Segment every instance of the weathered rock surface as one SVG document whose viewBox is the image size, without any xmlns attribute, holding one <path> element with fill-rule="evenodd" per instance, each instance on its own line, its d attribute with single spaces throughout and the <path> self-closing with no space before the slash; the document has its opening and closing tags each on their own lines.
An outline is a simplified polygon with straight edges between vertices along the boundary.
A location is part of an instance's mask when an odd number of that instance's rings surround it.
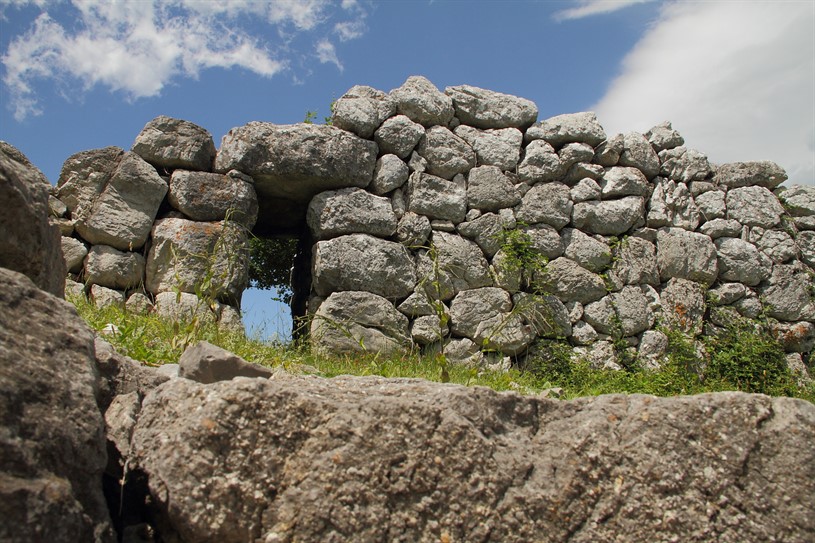
<svg viewBox="0 0 815 543">
<path fill-rule="evenodd" d="M 165 116 L 160 116 L 147 123 L 141 132 L 137 137 L 131 150 L 148 162 L 156 166 L 172 169 L 179 168 L 201 171 L 210 171 L 216 152 L 212 137 L 208 131 L 201 127 L 190 122 Z"/>
<path fill-rule="evenodd" d="M 786 173 L 779 165 L 769 161 L 755 161 L 753 162 L 739 162 L 720 165 L 717 169 L 714 177 L 715 183 L 731 188 L 738 188 L 752 186 L 759 186 L 772 190 L 788 179 Z"/>
<path fill-rule="evenodd" d="M 355 188 L 347 188 L 334 191 L 326 191 L 315 196 L 309 205 L 306 221 L 313 236 L 317 240 L 355 233 L 364 234 L 386 238 L 395 233 L 398 222 L 389 199 L 374 195 L 364 190 Z"/>
<path fill-rule="evenodd" d="M 115 289 L 127 290 L 138 286 L 143 280 L 145 268 L 145 261 L 143 256 L 137 253 L 120 251 L 111 247 L 103 245 L 94 245 L 88 252 L 85 262 L 85 284 L 96 284 Z"/>
<path fill-rule="evenodd" d="M 524 150 L 523 157 L 517 169 L 518 178 L 523 181 L 529 184 L 556 180 L 564 174 L 564 169 L 560 159 L 551 144 L 542 140 L 533 140 Z"/>
<path fill-rule="evenodd" d="M 435 126 L 428 129 L 418 145 L 417 151 L 427 162 L 427 173 L 450 180 L 457 174 L 462 174 L 468 171 L 476 165 L 476 156 L 469 144 L 445 127 Z"/>
<path fill-rule="evenodd" d="M 478 165 L 494 165 L 505 171 L 513 171 L 519 162 L 523 136 L 519 129 L 512 128 L 498 129 L 481 131 L 466 125 L 459 125 L 454 131 L 455 135 L 461 138 L 468 143 L 476 154 Z"/>
<path fill-rule="evenodd" d="M 80 240 L 75 238 L 62 236 L 61 243 L 62 252 L 68 273 L 78 273 L 82 268 L 84 260 L 88 253 L 88 249 L 84 243 Z"/>
<path fill-rule="evenodd" d="M 726 197 L 727 210 L 729 219 L 734 219 L 744 225 L 766 228 L 772 228 L 779 224 L 784 213 L 784 209 L 772 192 L 762 186 L 749 186 L 728 190 Z"/>
<path fill-rule="evenodd" d="M 516 216 L 518 220 L 529 224 L 544 223 L 559 229 L 569 223 L 571 219 L 573 204 L 571 200 L 569 188 L 561 183 L 551 182 L 553 183 L 536 183 L 523 197 L 521 203 L 516 210 Z"/>
<path fill-rule="evenodd" d="M 296 125 L 278 125 L 262 122 L 251 122 L 246 125 L 232 129 L 223 139 L 214 164 L 215 171 L 222 173 L 235 169 L 253 177 L 258 195 L 271 198 L 281 198 L 306 204 L 315 194 L 327 190 L 351 187 L 367 187 L 372 179 L 377 157 L 377 145 L 338 128 L 327 125 L 300 124 Z"/>
<path fill-rule="evenodd" d="M 161 203 L 168 190 L 167 183 L 156 173 L 155 168 L 134 153 L 125 153 L 102 190 L 83 215 L 74 218 L 76 231 L 87 241 L 94 244 L 108 245 L 120 250 L 133 250 L 143 246 L 147 239 Z"/>
<path fill-rule="evenodd" d="M 564 302 L 575 301 L 585 304 L 599 299 L 606 294 L 606 287 L 601 277 L 587 270 L 569 258 L 561 257 L 548 263 L 540 277 L 536 277 L 535 282 L 548 293 L 554 295 Z"/>
<path fill-rule="evenodd" d="M 484 129 L 519 128 L 523 129 L 533 124 L 537 118 L 538 108 L 532 101 L 509 95 L 468 85 L 462 85 L 445 88 L 445 94 L 452 98 L 456 117 L 464 124 Z"/>
<path fill-rule="evenodd" d="M 582 113 L 565 114 L 552 117 L 538 123 L 526 131 L 526 137 L 533 140 L 542 139 L 556 147 L 572 142 L 583 142 L 596 147 L 607 138 L 605 132 L 599 123 L 594 112 L 580 112 Z"/>
<path fill-rule="evenodd" d="M 374 194 L 381 195 L 388 193 L 400 187 L 407 181 L 409 174 L 409 167 L 399 157 L 393 154 L 385 154 L 377 160 L 373 180 L 369 188 Z"/>
<path fill-rule="evenodd" d="M 314 246 L 313 267 L 313 289 L 319 296 L 326 296 L 336 291 L 365 291 L 390 299 L 406 298 L 413 290 L 416 283 L 416 273 L 414 264 L 403 244 L 384 240 L 365 234 L 353 234 L 319 242 Z"/>
<path fill-rule="evenodd" d="M 204 384 L 230 380 L 236 377 L 253 377 L 268 378 L 273 372 L 270 368 L 250 363 L 238 356 L 206 341 L 200 341 L 187 347 L 179 360 L 179 376 L 188 379 Z"/>
<path fill-rule="evenodd" d="M 497 211 L 503 208 L 513 207 L 521 202 L 521 196 L 508 177 L 496 166 L 487 166 L 475 167 L 469 172 L 467 186 L 467 204 L 469 208 L 487 211 Z"/>
<path fill-rule="evenodd" d="M 205 289 L 204 294 L 236 305 L 248 282 L 248 245 L 247 234 L 243 228 L 228 222 L 198 222 L 175 218 L 165 218 L 156 222 L 152 234 L 153 243 L 146 262 L 146 285 L 148 290 L 154 294 L 173 291 L 177 288 L 182 292 L 195 294 L 200 287 Z"/>
<path fill-rule="evenodd" d="M 186 380 L 172 380 L 146 398 L 133 438 L 132 465 L 145 473 L 159 518 L 185 541 L 532 541 L 544 534 L 555 540 L 583 539 L 593 541 L 716 540 L 720 541 L 809 540 L 815 529 L 810 513 L 815 505 L 815 408 L 805 401 L 732 393 L 673 398 L 611 395 L 565 402 L 414 380 L 342 377 L 329 380 L 280 374 L 269 380 L 238 380 L 205 386 Z"/>
<path fill-rule="evenodd" d="M 717 277 L 718 271 L 716 248 L 710 238 L 702 234 L 691 232 L 677 228 L 667 228 L 658 230 L 657 237 L 657 261 L 661 279 L 665 281 L 675 277 L 692 280 L 707 285 L 711 285 Z"/>
<path fill-rule="evenodd" d="M 752 244 L 737 238 L 722 237 L 715 240 L 715 244 L 718 257 L 719 279 L 726 281 L 740 282 L 748 286 L 755 286 L 769 277 L 772 271 L 772 261 Z"/>
<path fill-rule="evenodd" d="M 411 119 L 404 115 L 398 115 L 388 119 L 378 128 L 374 134 L 374 139 L 383 153 L 392 153 L 402 159 L 407 158 L 411 153 L 425 133 L 424 127 L 418 123 L 414 123 Z"/>
<path fill-rule="evenodd" d="M 572 222 L 575 227 L 589 233 L 608 235 L 620 235 L 625 233 L 642 219 L 644 202 L 643 198 L 635 196 L 628 196 L 623 198 L 603 201 L 587 201 L 575 204 L 572 213 Z"/>
<path fill-rule="evenodd" d="M 102 474 L 107 461 L 103 418 L 97 405 L 92 334 L 70 304 L 41 290 L 25 275 L 0 267 L 0 519 L 0 540 L 14 542 L 42 541 L 67 542 L 81 541 L 98 542 L 115 541 L 102 491 Z"/>
<path fill-rule="evenodd" d="M 26 275 L 41 288 L 59 297 L 64 297 L 66 266 L 63 260 L 61 248 L 62 243 L 59 228 L 49 223 L 48 193 L 50 185 L 45 177 L 19 150 L 0 140 L 0 199 L 3 203 L 3 210 L 0 214 L 0 229 L 4 234 L 0 243 L 0 267 L 11 269 Z"/>
<path fill-rule="evenodd" d="M 447 126 L 454 114 L 453 102 L 451 98 L 438 90 L 429 80 L 421 76 L 411 76 L 398 88 L 391 91 L 390 96 L 396 105 L 397 113 L 406 116 L 411 120 L 426 127 L 430 127 L 436 125 Z"/>
<path fill-rule="evenodd" d="M 258 202 L 252 179 L 235 171 L 227 175 L 183 170 L 175 170 L 170 178 L 168 198 L 171 205 L 192 220 L 201 221 L 217 221 L 228 219 L 239 223 L 251 229 L 257 220 L 258 210 Z"/>
<path fill-rule="evenodd" d="M 367 352 L 388 354 L 408 347 L 410 336 L 408 328 L 409 320 L 387 300 L 379 295 L 361 291 L 333 292 L 318 308 L 311 323 L 311 334 L 312 340 L 318 351 L 328 353 Z"/>
<path fill-rule="evenodd" d="M 384 120 L 392 116 L 395 111 L 395 104 L 384 92 L 365 86 L 354 86 L 334 103 L 332 109 L 332 125 L 342 129 L 350 131 L 363 138 L 369 138 Z"/>
<path fill-rule="evenodd" d="M 467 209 L 467 194 L 466 183 L 455 180 L 450 181 L 433 175 L 416 172 L 409 177 L 407 188 L 407 210 L 429 217 L 431 219 L 449 220 L 455 223 L 464 221 Z"/>
</svg>

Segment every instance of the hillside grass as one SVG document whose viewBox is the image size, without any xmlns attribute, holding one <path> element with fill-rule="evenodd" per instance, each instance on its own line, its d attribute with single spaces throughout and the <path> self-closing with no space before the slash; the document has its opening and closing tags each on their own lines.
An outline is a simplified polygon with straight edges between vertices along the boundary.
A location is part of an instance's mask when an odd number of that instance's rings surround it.
<svg viewBox="0 0 815 543">
<path fill-rule="evenodd" d="M 538 356 L 528 358 L 523 369 L 515 368 L 504 370 L 470 367 L 446 363 L 443 357 L 406 353 L 386 356 L 363 354 L 324 356 L 292 342 L 273 342 L 221 330 L 208 319 L 195 319 L 189 322 L 174 322 L 155 315 L 139 315 L 114 306 L 99 309 L 82 297 L 68 299 L 76 306 L 79 315 L 95 330 L 102 331 L 109 324 L 115 325 L 117 332 L 103 335 L 121 353 L 151 366 L 177 362 L 186 347 L 200 340 L 205 340 L 232 352 L 251 362 L 269 367 L 283 367 L 287 372 L 331 377 L 345 375 L 416 378 L 474 386 L 486 386 L 500 391 L 511 390 L 525 394 L 535 394 L 548 389 L 559 388 L 563 398 L 615 393 L 637 393 L 665 396 L 683 395 L 730 390 L 737 390 L 800 398 L 815 403 L 815 383 L 802 384 L 786 367 L 783 350 L 771 337 L 756 332 L 755 327 L 734 327 L 715 339 L 707 340 L 706 347 L 710 355 L 702 359 L 691 341 L 680 334 L 669 332 L 669 359 L 658 371 L 643 369 L 636 360 L 630 361 L 622 371 L 592 369 L 586 361 L 570 360 L 571 350 L 566 343 L 551 341 L 546 343 Z"/>
</svg>

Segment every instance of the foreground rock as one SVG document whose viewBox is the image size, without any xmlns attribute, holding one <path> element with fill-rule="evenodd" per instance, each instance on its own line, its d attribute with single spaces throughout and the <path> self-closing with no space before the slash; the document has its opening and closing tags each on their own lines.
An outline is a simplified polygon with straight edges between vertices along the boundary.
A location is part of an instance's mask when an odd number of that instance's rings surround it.
<svg viewBox="0 0 815 543">
<path fill-rule="evenodd" d="M 0 199 L 3 203 L 3 209 L 0 215 L 0 229 L 4 234 L 0 243 L 0 266 L 18 271 L 26 275 L 41 288 L 59 297 L 63 297 L 66 271 L 62 256 L 60 231 L 57 226 L 50 225 L 48 219 L 48 192 L 50 185 L 45 177 L 19 150 L 0 140 Z"/>
<path fill-rule="evenodd" d="M 184 379 L 168 382 L 146 398 L 133 436 L 131 466 L 146 473 L 156 513 L 169 530 L 162 536 L 183 541 L 535 541 L 544 536 L 551 541 L 808 541 L 815 533 L 815 406 L 804 401 L 734 393 L 675 398 L 612 395 L 564 402 L 416 380 L 342 377 L 329 380 L 278 374 L 271 379 L 242 379 L 205 386 Z"/>
<path fill-rule="evenodd" d="M 76 314 L 71 305 L 41 290 L 21 274 L 0 267 L 0 520 L 0 541 L 97 542 L 114 540 L 106 506 L 102 493 L 102 474 L 107 461 L 103 418 L 97 406 L 92 333 Z"/>
</svg>

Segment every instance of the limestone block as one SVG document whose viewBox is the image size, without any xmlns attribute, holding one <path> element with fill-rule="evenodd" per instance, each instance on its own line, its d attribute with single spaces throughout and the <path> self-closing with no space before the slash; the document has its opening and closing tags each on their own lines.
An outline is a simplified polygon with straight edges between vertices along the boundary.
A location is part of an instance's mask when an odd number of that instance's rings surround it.
<svg viewBox="0 0 815 543">
<path fill-rule="evenodd" d="M 217 221 L 228 219 L 239 223 L 250 229 L 255 225 L 258 213 L 258 200 L 252 179 L 234 170 L 226 175 L 212 173 L 198 172 L 176 169 L 170 178 L 168 198 L 171 205 L 192 220 L 201 221 Z"/>
<path fill-rule="evenodd" d="M 709 286 L 715 281 L 718 275 L 718 269 L 716 248 L 710 238 L 702 234 L 691 232 L 678 228 L 663 228 L 657 232 L 657 262 L 661 280 L 665 282 L 672 278 L 680 278 L 695 281 Z"/>
<path fill-rule="evenodd" d="M 572 213 L 572 226 L 590 234 L 615 235 L 623 235 L 642 220 L 644 207 L 644 198 L 635 196 L 628 196 L 620 199 L 601 201 L 586 201 L 575 204 Z"/>
<path fill-rule="evenodd" d="M 538 123 L 528 129 L 526 133 L 527 141 L 542 139 L 556 147 L 572 142 L 583 142 L 595 147 L 606 139 L 605 131 L 599 123 L 594 112 L 582 112 L 580 113 L 565 114 L 552 117 Z"/>
<path fill-rule="evenodd" d="M 775 195 L 766 188 L 759 186 L 749 186 L 728 190 L 726 197 L 727 210 L 729 219 L 734 219 L 747 226 L 758 226 L 764 228 L 772 228 L 779 224 L 785 211 Z"/>
<path fill-rule="evenodd" d="M 533 124 L 537 118 L 539 108 L 531 101 L 526 99 L 468 85 L 446 87 L 445 94 L 451 97 L 457 118 L 464 124 L 483 129 L 526 128 Z"/>
<path fill-rule="evenodd" d="M 721 237 L 714 241 L 718 255 L 719 279 L 726 281 L 740 282 L 748 286 L 755 286 L 770 276 L 773 267 L 771 259 L 758 250 L 755 245 L 737 238 Z"/>
<path fill-rule="evenodd" d="M 451 98 L 438 90 L 429 80 L 421 76 L 410 76 L 400 87 L 390 92 L 390 98 L 395 102 L 397 114 L 404 115 L 413 121 L 427 127 L 431 127 L 435 125 L 447 126 L 454 114 L 453 102 Z"/>
<path fill-rule="evenodd" d="M 520 205 L 516 208 L 515 213 L 517 220 L 531 224 L 544 223 L 552 226 L 559 230 L 570 222 L 574 203 L 571 200 L 569 187 L 561 183 L 544 183 L 535 184 L 523 197 Z"/>
<path fill-rule="evenodd" d="M 466 173 L 476 165 L 476 157 L 475 153 L 468 143 L 443 126 L 435 126 L 428 129 L 417 146 L 417 151 L 427 162 L 427 173 L 449 180 L 459 173 Z"/>
<path fill-rule="evenodd" d="M 88 252 L 84 264 L 86 284 L 95 284 L 114 289 L 125 290 L 137 287 L 144 282 L 145 264 L 144 258 L 141 254 L 130 252 L 120 251 L 112 247 L 101 245 L 94 245 Z"/>
<path fill-rule="evenodd" d="M 212 165 L 216 152 L 212 136 L 205 129 L 190 122 L 164 116 L 160 116 L 147 123 L 135 140 L 132 151 L 149 163 L 163 168 L 179 168 L 202 171 L 211 171 Z"/>
<path fill-rule="evenodd" d="M 508 128 L 482 131 L 466 125 L 461 125 L 455 128 L 454 133 L 468 143 L 476 154 L 478 164 L 496 166 L 505 171 L 514 171 L 520 159 L 521 145 L 523 141 L 523 134 L 517 128 Z"/>
<path fill-rule="evenodd" d="M 387 238 L 394 234 L 397 228 L 398 221 L 388 198 L 374 195 L 362 189 L 352 187 L 338 190 L 322 192 L 314 197 L 309 204 L 306 221 L 311 233 L 315 240 L 327 239 L 347 234 L 358 233 Z"/>
<path fill-rule="evenodd" d="M 412 122 L 406 115 L 397 115 L 384 121 L 380 127 L 374 132 L 374 139 L 382 153 L 387 153 L 394 154 L 401 159 L 406 159 L 412 152 L 422 137 L 425 133 L 425 128 L 420 124 Z"/>
<path fill-rule="evenodd" d="M 433 175 L 417 172 L 410 176 L 407 186 L 407 210 L 434 219 L 450 220 L 456 223 L 463 222 L 467 209 L 467 193 L 465 184 L 454 181 L 450 181 Z"/>
<path fill-rule="evenodd" d="M 779 166 L 773 162 L 767 161 L 755 161 L 751 162 L 739 162 L 724 164 L 719 166 L 714 177 L 714 182 L 732 189 L 736 188 L 756 186 L 773 190 L 787 179 L 786 172 Z"/>
<path fill-rule="evenodd" d="M 469 171 L 467 183 L 467 204 L 469 208 L 487 211 L 497 211 L 504 208 L 513 207 L 521 202 L 521 195 L 507 176 L 503 174 L 497 166 L 491 166 L 487 165 L 474 168 Z"/>
</svg>

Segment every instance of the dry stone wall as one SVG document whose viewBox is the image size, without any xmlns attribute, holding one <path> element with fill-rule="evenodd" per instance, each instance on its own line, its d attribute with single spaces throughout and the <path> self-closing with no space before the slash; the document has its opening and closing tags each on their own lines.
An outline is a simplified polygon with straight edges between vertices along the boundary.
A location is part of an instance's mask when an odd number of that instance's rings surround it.
<svg viewBox="0 0 815 543">
<path fill-rule="evenodd" d="M 311 290 L 297 293 L 296 307 L 307 306 L 311 342 L 323 351 L 388 351 L 411 348 L 443 353 L 453 361 L 480 363 L 504 356 L 524 356 L 539 338 L 564 338 L 596 364 L 614 367 L 622 339 L 648 364 L 658 365 L 668 341 L 659 326 L 677 327 L 696 337 L 736 316 L 766 319 L 794 362 L 806 361 L 815 343 L 813 277 L 815 262 L 815 186 L 780 187 L 788 176 L 771 161 L 713 165 L 666 122 L 644 133 L 606 134 L 593 112 L 561 115 L 537 122 L 538 108 L 529 100 L 465 85 L 440 90 L 424 77 L 412 77 L 389 94 L 369 87 L 355 86 L 336 102 L 331 125 L 251 123 L 228 132 L 216 153 L 210 134 L 193 124 L 160 116 L 146 125 L 130 152 L 112 148 L 79 153 L 66 161 L 51 204 L 63 227 L 63 246 L 69 271 L 82 277 L 93 296 L 111 294 L 123 303 L 131 291 L 142 304 L 145 293 L 163 312 L 179 314 L 177 290 L 192 302 L 203 292 L 218 300 L 221 319 L 234 321 L 246 280 L 246 235 L 299 235 L 311 249 L 295 272 Z"/>
</svg>

